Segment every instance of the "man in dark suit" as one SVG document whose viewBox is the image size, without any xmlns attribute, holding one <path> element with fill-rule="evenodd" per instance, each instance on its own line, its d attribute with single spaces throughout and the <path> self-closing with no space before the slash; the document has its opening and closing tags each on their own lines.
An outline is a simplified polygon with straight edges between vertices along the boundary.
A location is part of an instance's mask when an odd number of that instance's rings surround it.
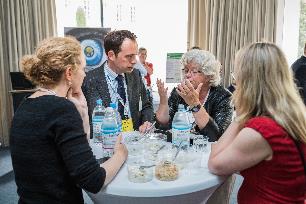
<svg viewBox="0 0 306 204">
<path fill-rule="evenodd" d="M 97 68 L 87 73 L 83 83 L 82 89 L 87 100 L 89 116 L 91 116 L 94 108 L 96 105 L 96 99 L 102 98 L 104 107 L 108 107 L 111 102 L 117 103 L 118 111 L 120 113 L 122 120 L 129 121 L 133 124 L 134 129 L 143 132 L 150 126 L 154 116 L 152 105 L 147 96 L 145 87 L 142 80 L 140 72 L 134 68 L 138 51 L 138 47 L 135 35 L 129 31 L 125 30 L 119 30 L 108 33 L 105 37 L 104 42 L 105 52 L 107 56 L 107 61 Z M 92 122 L 90 117 L 90 123 L 92 128 Z"/>
<path fill-rule="evenodd" d="M 304 55 L 303 55 L 297 60 L 293 63 L 292 67 L 295 77 L 297 86 L 298 86 L 301 96 L 304 101 L 305 106 L 306 104 L 306 44 L 305 42 L 304 51 Z"/>
</svg>

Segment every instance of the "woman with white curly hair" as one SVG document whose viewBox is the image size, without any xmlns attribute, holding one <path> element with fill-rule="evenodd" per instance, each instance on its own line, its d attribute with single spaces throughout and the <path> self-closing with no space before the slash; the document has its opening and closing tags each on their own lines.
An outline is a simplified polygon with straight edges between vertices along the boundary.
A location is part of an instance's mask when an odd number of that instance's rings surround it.
<svg viewBox="0 0 306 204">
<path fill-rule="evenodd" d="M 160 126 L 163 127 L 171 128 L 171 124 L 174 116 L 178 109 L 178 105 L 182 104 L 190 110 L 194 119 L 195 129 L 196 132 L 209 137 L 209 141 L 216 141 L 220 137 L 231 122 L 233 112 L 233 108 L 231 105 L 231 93 L 220 85 L 220 70 L 221 64 L 216 60 L 214 55 L 208 51 L 192 49 L 184 54 L 181 59 L 183 80 L 177 87 L 173 89 L 169 98 L 167 98 L 167 88 L 165 88 L 164 84 L 159 78 L 157 81 L 157 85 L 160 98 L 160 104 L 156 114 L 156 118 Z"/>
</svg>

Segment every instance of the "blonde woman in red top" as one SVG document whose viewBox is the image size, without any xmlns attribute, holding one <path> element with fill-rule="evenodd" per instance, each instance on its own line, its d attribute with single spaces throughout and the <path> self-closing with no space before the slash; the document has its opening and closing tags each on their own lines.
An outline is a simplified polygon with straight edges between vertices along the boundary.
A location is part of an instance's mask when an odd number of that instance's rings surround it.
<svg viewBox="0 0 306 204">
<path fill-rule="evenodd" d="M 233 96 L 233 100 L 237 112 L 237 116 L 233 122 L 218 141 L 217 143 L 213 144 L 208 164 L 210 171 L 215 174 L 220 175 L 229 175 L 236 172 L 240 172 L 244 179 L 243 183 L 238 194 L 238 203 L 256 204 L 275 203 L 304 203 L 306 188 L 306 179 L 303 161 L 306 156 L 306 110 L 302 100 L 294 83 L 292 72 L 287 63 L 283 53 L 276 45 L 269 43 L 260 43 L 254 43 L 241 49 L 236 56 L 234 73 L 237 86 Z"/>
</svg>

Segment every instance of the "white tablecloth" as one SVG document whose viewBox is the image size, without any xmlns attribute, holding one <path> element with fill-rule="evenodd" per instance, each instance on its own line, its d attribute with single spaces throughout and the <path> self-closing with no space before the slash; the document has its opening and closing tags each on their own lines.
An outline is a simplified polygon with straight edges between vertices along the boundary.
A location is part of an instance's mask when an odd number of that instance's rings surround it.
<svg viewBox="0 0 306 204">
<path fill-rule="evenodd" d="M 214 175 L 209 172 L 207 168 L 207 161 L 210 150 L 204 154 L 203 159 L 206 163 L 206 167 L 192 173 L 181 173 L 178 179 L 174 181 L 160 181 L 155 178 L 151 181 L 146 183 L 133 183 L 128 180 L 127 169 L 126 165 L 124 165 L 112 182 L 105 188 L 96 194 L 88 193 L 89 197 L 96 203 L 148 203 L 168 204 L 175 203 L 205 203 L 209 197 L 226 178 Z M 101 156 L 102 146 L 91 144 L 94 153 L 99 158 Z"/>
</svg>

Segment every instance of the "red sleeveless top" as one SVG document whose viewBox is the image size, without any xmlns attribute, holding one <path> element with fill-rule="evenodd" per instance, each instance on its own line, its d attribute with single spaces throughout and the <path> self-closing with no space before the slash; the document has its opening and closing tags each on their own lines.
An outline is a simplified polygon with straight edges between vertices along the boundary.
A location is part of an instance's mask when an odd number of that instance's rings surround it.
<svg viewBox="0 0 306 204">
<path fill-rule="evenodd" d="M 306 178 L 304 174 L 304 169 L 300 154 L 292 138 L 288 134 L 285 129 L 276 123 L 273 119 L 266 117 L 256 117 L 251 119 L 246 123 L 245 127 L 251 128 L 259 132 L 262 136 L 269 144 L 273 152 L 273 158 L 268 161 L 263 161 L 252 167 L 240 172 L 244 179 L 242 185 L 238 193 L 238 204 L 267 204 L 273 203 L 286 204 L 299 203 L 304 204 L 304 197 L 306 190 Z M 306 144 L 301 145 L 304 151 L 304 158 L 306 158 Z"/>
</svg>

